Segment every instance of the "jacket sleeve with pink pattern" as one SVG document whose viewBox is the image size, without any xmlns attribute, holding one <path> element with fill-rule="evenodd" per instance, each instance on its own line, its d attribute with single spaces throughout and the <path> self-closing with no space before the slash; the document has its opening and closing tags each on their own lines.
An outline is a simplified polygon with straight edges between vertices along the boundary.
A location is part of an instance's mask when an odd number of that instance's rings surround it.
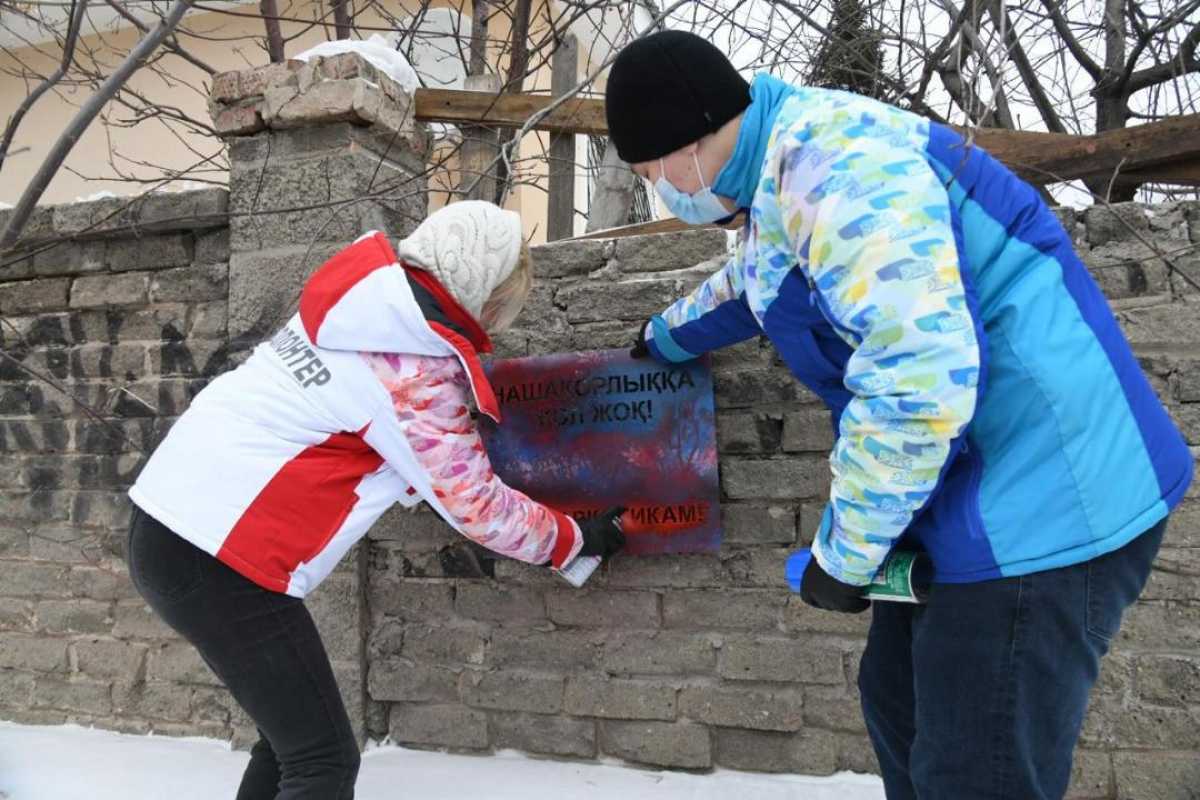
<svg viewBox="0 0 1200 800">
<path fill-rule="evenodd" d="M 505 484 L 492 470 L 490 460 L 469 410 L 470 386 L 468 378 L 457 358 L 388 353 L 362 353 L 390 396 L 390 407 L 377 414 L 364 438 L 456 530 L 494 552 L 533 564 L 551 563 L 557 569 L 572 561 L 583 545 L 578 525 L 566 515 L 537 502 Z"/>
</svg>

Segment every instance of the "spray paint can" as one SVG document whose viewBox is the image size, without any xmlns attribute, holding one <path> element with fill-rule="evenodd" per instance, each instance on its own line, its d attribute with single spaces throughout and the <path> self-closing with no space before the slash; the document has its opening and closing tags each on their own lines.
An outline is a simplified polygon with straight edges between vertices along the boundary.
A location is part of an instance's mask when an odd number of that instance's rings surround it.
<svg viewBox="0 0 1200 800">
<path fill-rule="evenodd" d="M 933 565 L 927 554 L 913 551 L 893 551 L 881 565 L 872 582 L 865 587 L 864 597 L 869 600 L 917 603 L 926 603 L 933 577 Z M 811 548 L 802 548 L 790 556 L 786 564 L 786 578 L 793 592 L 799 592 L 804 572 L 812 557 Z"/>
<path fill-rule="evenodd" d="M 600 556 L 580 556 L 574 559 L 557 573 L 574 587 L 579 589 L 583 585 L 599 566 L 602 560 Z"/>
</svg>

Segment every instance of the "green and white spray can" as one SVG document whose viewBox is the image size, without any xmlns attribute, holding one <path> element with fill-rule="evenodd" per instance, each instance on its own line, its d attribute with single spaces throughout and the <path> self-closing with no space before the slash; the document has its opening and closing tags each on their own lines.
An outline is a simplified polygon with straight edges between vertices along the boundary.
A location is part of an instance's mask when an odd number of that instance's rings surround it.
<svg viewBox="0 0 1200 800">
<path fill-rule="evenodd" d="M 869 600 L 917 603 L 926 603 L 933 577 L 933 565 L 926 553 L 911 551 L 893 551 L 879 568 L 873 581 L 865 588 L 864 597 Z M 802 548 L 790 556 L 786 564 L 786 577 L 792 591 L 799 593 L 804 572 L 812 558 L 811 548 Z"/>
</svg>

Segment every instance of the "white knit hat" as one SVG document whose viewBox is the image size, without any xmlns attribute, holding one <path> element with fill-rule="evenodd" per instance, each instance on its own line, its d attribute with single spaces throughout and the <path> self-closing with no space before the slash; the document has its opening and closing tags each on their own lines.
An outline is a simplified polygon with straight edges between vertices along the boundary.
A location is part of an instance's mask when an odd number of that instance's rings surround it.
<svg viewBox="0 0 1200 800">
<path fill-rule="evenodd" d="M 484 303 L 495 288 L 512 273 L 518 261 L 522 239 L 522 228 L 519 215 L 485 201 L 461 201 L 441 208 L 425 219 L 412 234 L 400 241 L 397 252 L 400 259 L 430 272 L 461 305 L 478 321 Z"/>
</svg>

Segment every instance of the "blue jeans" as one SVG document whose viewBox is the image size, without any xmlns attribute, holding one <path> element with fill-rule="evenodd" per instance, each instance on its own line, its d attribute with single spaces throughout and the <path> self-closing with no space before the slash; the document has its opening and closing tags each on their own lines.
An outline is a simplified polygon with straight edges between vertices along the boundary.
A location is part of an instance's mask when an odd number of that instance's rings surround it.
<svg viewBox="0 0 1200 800">
<path fill-rule="evenodd" d="M 135 506 L 128 543 L 128 563 L 133 584 L 152 609 L 168 624 L 190 642 L 255 723 L 260 733 L 236 796 L 237 800 L 352 800 L 360 760 L 359 749 L 327 655 L 312 618 L 301 600 L 262 588 L 176 534 Z"/>
<path fill-rule="evenodd" d="M 935 584 L 925 607 L 877 601 L 858 679 L 865 721 L 879 760 L 888 800 L 1059 800 L 1068 789 L 1073 753 L 1101 661 L 1119 628 L 1123 611 L 1137 599 L 1148 577 L 1166 526 L 1165 520 L 1120 549 L 1085 563 L 1018 577 L 963 584 Z"/>
</svg>

